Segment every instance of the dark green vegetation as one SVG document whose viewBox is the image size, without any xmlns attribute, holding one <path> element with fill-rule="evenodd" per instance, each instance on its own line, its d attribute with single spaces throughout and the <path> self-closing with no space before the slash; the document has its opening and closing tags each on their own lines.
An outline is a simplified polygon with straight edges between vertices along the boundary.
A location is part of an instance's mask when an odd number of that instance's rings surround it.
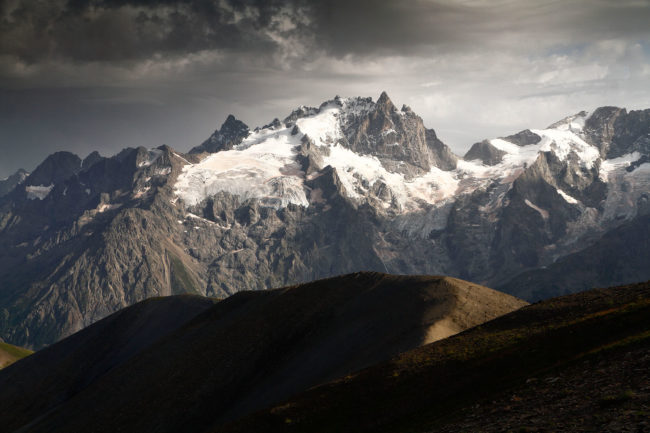
<svg viewBox="0 0 650 433">
<path fill-rule="evenodd" d="M 608 289 L 599 289 L 534 304 L 450 338 L 412 350 L 383 363 L 294 397 L 282 404 L 225 426 L 215 426 L 212 432 L 371 432 L 476 431 L 601 431 L 611 423 L 637 431 L 645 431 L 650 399 L 650 282 Z"/>
<path fill-rule="evenodd" d="M 147 301 L 126 309 L 46 349 L 0 373 L 0 423 L 7 431 L 38 432 L 85 432 L 202 431 L 280 402 L 313 386 L 339 378 L 431 341 L 443 338 L 519 308 L 527 303 L 484 287 L 447 277 L 393 276 L 377 273 L 358 273 L 275 290 L 240 292 L 210 307 L 210 301 L 197 297 L 176 297 Z M 200 303 L 191 310 L 195 317 L 181 327 L 180 321 L 161 329 L 175 308 L 172 303 Z M 170 303 L 164 314 L 144 314 L 152 306 L 160 305 Z"/>
<path fill-rule="evenodd" d="M 17 361 L 33 353 L 32 351 L 6 343 L 0 340 L 0 369 L 4 368 Z"/>
</svg>

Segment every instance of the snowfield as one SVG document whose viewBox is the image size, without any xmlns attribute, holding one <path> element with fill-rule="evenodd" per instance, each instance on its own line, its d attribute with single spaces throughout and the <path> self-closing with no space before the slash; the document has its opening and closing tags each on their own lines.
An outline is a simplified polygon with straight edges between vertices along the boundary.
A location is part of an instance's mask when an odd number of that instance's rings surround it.
<svg viewBox="0 0 650 433">
<path fill-rule="evenodd" d="M 223 191 L 239 196 L 243 199 L 256 198 L 264 205 L 275 207 L 284 207 L 291 203 L 308 206 L 304 185 L 304 174 L 296 160 L 296 147 L 300 145 L 299 136 L 292 136 L 289 128 L 276 130 L 270 128 L 251 133 L 236 149 L 212 154 L 197 164 L 186 164 L 175 186 L 175 193 L 188 205 L 194 205 L 211 196 Z"/>
<path fill-rule="evenodd" d="M 389 171 L 376 156 L 356 153 L 343 145 L 343 126 L 348 119 L 373 109 L 374 103 L 362 98 L 339 99 L 322 105 L 319 109 L 303 109 L 303 115 L 292 124 L 254 130 L 235 149 L 213 153 L 197 164 L 187 163 L 177 181 L 175 191 L 187 206 L 195 205 L 221 191 L 238 196 L 243 200 L 256 197 L 262 206 L 284 207 L 291 203 L 305 207 L 309 206 L 305 175 L 297 161 L 298 149 L 306 135 L 322 157 L 322 169 L 329 165 L 335 168 L 349 198 L 359 204 L 369 200 L 373 192 L 388 191 L 372 198 L 383 201 L 383 208 L 390 208 L 399 213 L 406 213 L 431 208 L 441 208 L 460 194 L 465 194 L 496 181 L 505 186 L 510 185 L 529 166 L 535 162 L 541 152 L 552 152 L 561 160 L 573 159 L 582 167 L 590 170 L 599 162 L 599 175 L 603 181 L 618 184 L 610 188 L 606 205 L 611 218 L 617 217 L 618 210 L 629 205 L 650 183 L 649 164 L 643 164 L 630 173 L 624 169 L 641 156 L 637 153 L 601 162 L 598 149 L 584 141 L 583 128 L 588 115 L 584 112 L 571 116 L 544 129 L 530 130 L 542 138 L 537 144 L 521 146 L 501 138 L 489 140 L 489 144 L 506 153 L 499 164 L 492 166 L 483 165 L 480 160 L 468 161 L 459 159 L 456 170 L 446 171 L 434 167 L 424 175 L 408 180 L 401 173 Z M 585 207 L 575 198 L 558 188 L 558 193 L 570 204 Z M 547 218 L 546 211 L 531 203 L 526 203 Z M 386 135 L 396 133 L 393 129 L 388 128 L 380 133 Z"/>
<path fill-rule="evenodd" d="M 54 183 L 47 186 L 43 185 L 33 186 L 26 186 L 25 189 L 27 194 L 27 198 L 31 200 L 36 200 L 34 199 L 42 200 L 46 198 L 54 187 Z"/>
</svg>

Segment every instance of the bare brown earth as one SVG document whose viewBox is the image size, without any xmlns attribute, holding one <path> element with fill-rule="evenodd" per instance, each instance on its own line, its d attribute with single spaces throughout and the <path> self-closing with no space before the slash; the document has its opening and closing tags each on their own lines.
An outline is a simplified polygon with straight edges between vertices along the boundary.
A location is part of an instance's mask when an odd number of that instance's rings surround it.
<svg viewBox="0 0 650 433">
<path fill-rule="evenodd" d="M 275 290 L 238 293 L 211 307 L 177 330 L 172 332 L 125 361 L 80 384 L 59 391 L 58 398 L 35 410 L 29 398 L 45 393 L 40 384 L 33 383 L 9 394 L 1 385 L 30 372 L 16 363 L 12 375 L 0 375 L 0 423 L 25 432 L 85 432 L 200 431 L 278 403 L 311 387 L 342 377 L 438 338 L 466 329 L 526 305 L 524 301 L 481 286 L 452 278 L 431 276 L 394 276 L 377 273 L 358 273 Z M 64 377 L 73 378 L 79 374 L 77 366 L 67 362 L 65 371 L 55 369 L 40 382 L 58 382 Z M 87 356 L 85 345 L 69 348 L 80 360 Z M 75 334 L 81 338 L 86 331 Z"/>
</svg>

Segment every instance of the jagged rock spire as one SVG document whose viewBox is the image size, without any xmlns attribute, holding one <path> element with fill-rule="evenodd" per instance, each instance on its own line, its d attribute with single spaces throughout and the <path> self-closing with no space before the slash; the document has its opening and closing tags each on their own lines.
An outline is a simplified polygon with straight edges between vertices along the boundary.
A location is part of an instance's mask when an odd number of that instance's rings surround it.
<svg viewBox="0 0 650 433">
<path fill-rule="evenodd" d="M 377 105 L 387 110 L 391 110 L 396 109 L 394 105 L 386 92 L 387 91 L 383 91 L 377 101 Z"/>
<path fill-rule="evenodd" d="M 243 122 L 235 118 L 235 115 L 229 114 L 219 130 L 217 130 L 205 141 L 200 145 L 190 150 L 190 153 L 197 153 L 208 152 L 213 153 L 218 151 L 231 149 L 242 141 L 250 132 L 249 127 Z"/>
</svg>

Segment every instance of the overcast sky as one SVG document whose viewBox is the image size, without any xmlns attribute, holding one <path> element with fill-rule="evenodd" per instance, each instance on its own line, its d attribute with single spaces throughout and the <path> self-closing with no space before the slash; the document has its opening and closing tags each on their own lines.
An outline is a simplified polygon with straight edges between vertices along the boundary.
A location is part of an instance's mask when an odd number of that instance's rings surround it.
<svg viewBox="0 0 650 433">
<path fill-rule="evenodd" d="M 165 0 L 0 0 L 0 178 L 22 167 L 31 170 L 50 152 L 69 149 L 83 157 L 93 150 L 109 156 L 126 146 L 154 147 L 164 143 L 183 151 L 203 142 L 230 112 L 253 128 L 285 116 L 298 105 L 316 105 L 337 95 L 378 97 L 384 89 L 396 105 L 407 104 L 459 154 L 476 141 L 515 132 L 527 127 L 542 127 L 577 111 L 615 104 L 629 109 L 650 108 L 650 0 L 318 0 L 190 0 L 177 2 Z"/>
</svg>

